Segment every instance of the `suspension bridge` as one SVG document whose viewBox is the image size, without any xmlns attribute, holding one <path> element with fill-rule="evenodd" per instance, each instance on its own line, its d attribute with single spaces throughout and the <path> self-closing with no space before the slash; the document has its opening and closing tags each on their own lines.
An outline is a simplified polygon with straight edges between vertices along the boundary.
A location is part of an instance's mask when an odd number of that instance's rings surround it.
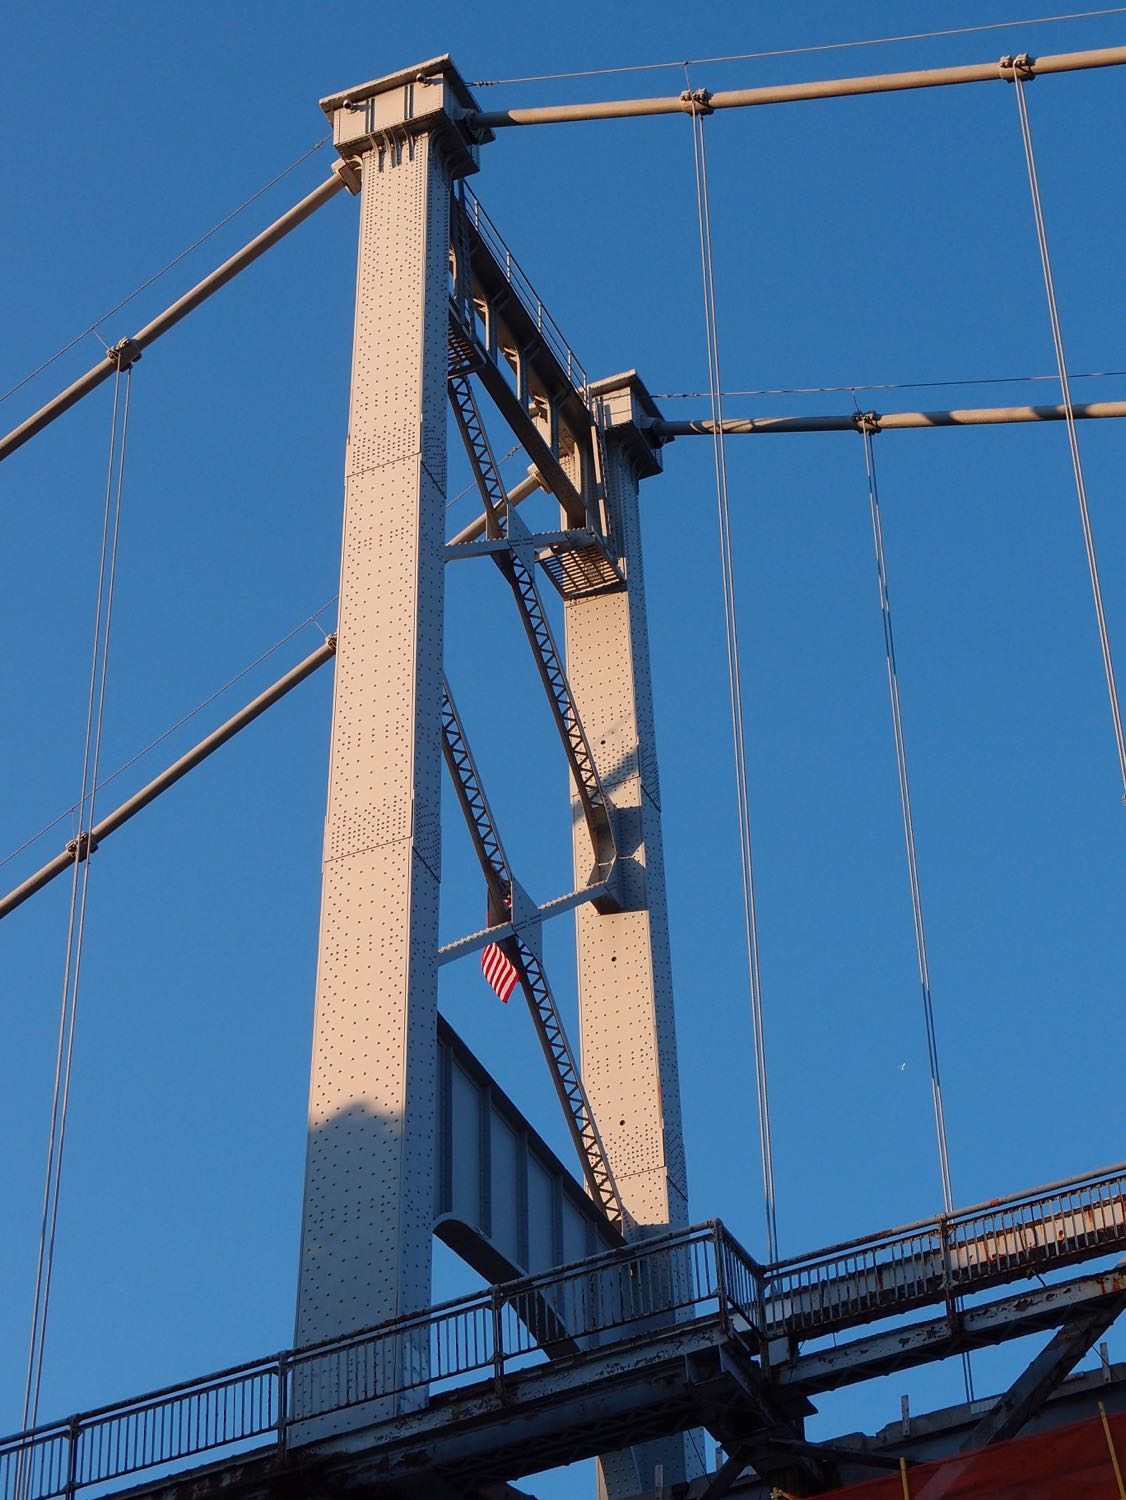
<svg viewBox="0 0 1126 1500">
<path fill-rule="evenodd" d="M 1051 1411 L 1088 1418 L 1100 1398 L 1108 1474 L 1126 1453 L 1126 1375 L 1108 1364 L 1095 1393 L 1065 1383 L 1126 1304 L 1126 1165 L 1120 1163 L 966 1207 L 953 1196 L 876 466 L 883 431 L 1059 422 L 1072 466 L 1115 749 L 1126 794 L 1126 749 L 1078 424 L 1126 416 L 1126 401 L 1073 401 L 1025 90 L 1036 79 L 1126 64 L 1123 47 L 828 81 L 585 104 L 485 110 L 448 56 L 430 59 L 322 99 L 337 158 L 325 182 L 0 440 L 0 460 L 18 451 L 103 385 L 113 394 L 76 834 L 0 899 L 5 920 L 56 879 L 69 885 L 66 963 L 22 1430 L 0 1443 L 0 1500 L 103 1494 L 279 1496 L 294 1486 L 370 1495 L 514 1496 L 516 1481 L 556 1465 L 596 1457 L 605 1497 L 818 1494 L 886 1471 L 906 1495 L 942 1495 L 975 1455 L 1012 1440 Z M 328 664 L 335 675 L 300 1264 L 293 1348 L 55 1421 L 38 1411 L 91 875 L 109 838 Z M 778 1245 L 775 1182 L 725 443 L 731 437 L 853 431 L 864 453 L 943 1203 L 936 1216 L 784 1258 Z M 1023 150 L 1062 400 L 1034 406 L 730 418 L 723 407 L 705 123 L 718 111 L 971 84 L 1010 90 Z M 358 199 L 360 224 L 339 620 L 322 645 L 109 812 L 99 789 L 134 370 L 149 348 L 333 200 Z M 660 475 L 665 445 L 697 435 L 711 441 L 715 472 L 765 1234 L 762 1258 L 689 1196 L 684 1152 L 642 545 L 642 485 Z M 706 413 L 670 418 L 636 371 L 596 379 L 586 370 L 471 184 L 504 130 L 680 114 L 692 127 L 709 373 Z M 499 575 L 538 678 L 570 785 L 573 882 L 546 901 L 528 895 L 510 856 L 444 662 L 444 576 L 453 563 Z M 439 971 L 461 960 L 479 963 L 498 993 L 525 1001 L 574 1157 L 564 1163 L 438 1009 Z M 964 1361 L 967 1403 L 944 1420 L 860 1439 L 811 1442 L 804 1425 L 823 1393 L 954 1356 Z M 443 771 L 482 877 L 485 924 L 447 943 L 439 932 Z M 1006 1392 L 978 1401 L 971 1385 L 973 1351 L 1039 1332 L 1051 1337 Z M 580 1036 L 572 1039 L 550 979 L 543 929 L 560 917 L 575 924 Z M 430 1259 L 435 1235 L 488 1284 L 487 1290 L 433 1306 Z M 451 434 L 480 498 L 478 519 L 448 535 L 446 511 Z M 526 479 L 505 483 L 496 432 L 523 457 Z M 723 1450 L 712 1466 L 704 1456 L 704 1430 Z"/>
</svg>

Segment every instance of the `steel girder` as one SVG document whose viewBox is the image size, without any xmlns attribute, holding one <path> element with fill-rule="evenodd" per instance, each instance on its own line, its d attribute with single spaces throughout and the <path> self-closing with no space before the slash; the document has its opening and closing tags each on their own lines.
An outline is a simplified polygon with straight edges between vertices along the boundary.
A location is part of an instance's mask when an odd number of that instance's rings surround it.
<svg viewBox="0 0 1126 1500">
<path fill-rule="evenodd" d="M 620 1246 L 622 1237 L 577 1179 L 572 1167 L 564 1164 L 445 1019 L 439 1016 L 435 1233 L 464 1259 L 487 1283 L 508 1282 Z"/>
<path fill-rule="evenodd" d="M 1126 1308 L 1126 1291 L 1105 1295 L 1092 1304 L 1081 1304 L 1068 1317 L 1052 1338 L 966 1438 L 963 1447 L 968 1451 L 1006 1440 L 1017 1435 L 1046 1399 Z M 1118 1272 L 1126 1271 L 1125 1260 L 1119 1263 Z"/>
<path fill-rule="evenodd" d="M 1065 1324 L 1075 1311 L 1085 1306 L 1089 1311 L 1126 1292 L 1126 1271 L 1116 1270 L 1029 1289 L 962 1312 L 887 1330 L 798 1355 L 771 1368 L 774 1381 L 812 1395 L 942 1359 Z"/>
</svg>

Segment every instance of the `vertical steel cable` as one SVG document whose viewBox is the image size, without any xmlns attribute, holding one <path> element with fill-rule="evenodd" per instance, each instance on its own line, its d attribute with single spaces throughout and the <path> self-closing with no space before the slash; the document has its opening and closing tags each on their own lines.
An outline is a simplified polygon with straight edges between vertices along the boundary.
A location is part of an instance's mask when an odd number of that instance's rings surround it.
<svg viewBox="0 0 1126 1500">
<path fill-rule="evenodd" d="M 883 534 L 871 432 L 862 426 L 870 512 L 877 573 L 896 759 L 920 984 L 922 995 L 944 1211 L 948 1214 L 954 1210 L 947 1138 L 940 1079 L 938 1052 L 918 868 L 917 850 L 910 793 Z"/>
<path fill-rule="evenodd" d="M 954 1208 L 947 1135 L 940 1076 L 939 1058 L 919 876 L 917 850 L 911 802 L 883 532 L 871 430 L 860 417 L 857 424 L 863 440 L 870 513 L 877 574 L 898 779 L 920 984 L 921 988 L 944 1213 L 951 1214 Z M 972 1374 L 968 1354 L 963 1353 L 962 1361 L 967 1400 L 973 1400 Z"/>
<path fill-rule="evenodd" d="M 109 644 L 119 544 L 132 371 L 119 369 L 115 378 L 92 653 L 88 693 L 77 828 L 68 918 L 66 949 L 33 1305 L 23 1404 L 22 1429 L 33 1427 L 37 1421 L 60 1198 L 62 1169 L 69 1104 L 92 849 L 81 838 L 94 824 L 95 797 L 99 774 L 106 689 Z M 17 1473 L 17 1495 L 21 1494 L 30 1475 Z"/>
<path fill-rule="evenodd" d="M 702 115 L 695 108 L 691 113 L 711 411 L 713 426 L 713 448 L 719 527 L 725 632 L 735 767 L 745 931 L 752 1020 L 757 1109 L 768 1255 L 770 1262 L 778 1259 L 778 1243 L 772 1136 L 768 1089 L 752 854 L 744 720 L 725 448 L 722 426 L 723 411 L 706 154 Z"/>
<path fill-rule="evenodd" d="M 1047 303 L 1077 495 L 1117 751 L 1124 797 L 1126 803 L 1126 744 L 1102 596 L 1101 586 L 1080 453 L 1043 211 L 1024 85 L 1020 72 L 1020 59 L 1013 62 L 1013 80 Z"/>
</svg>

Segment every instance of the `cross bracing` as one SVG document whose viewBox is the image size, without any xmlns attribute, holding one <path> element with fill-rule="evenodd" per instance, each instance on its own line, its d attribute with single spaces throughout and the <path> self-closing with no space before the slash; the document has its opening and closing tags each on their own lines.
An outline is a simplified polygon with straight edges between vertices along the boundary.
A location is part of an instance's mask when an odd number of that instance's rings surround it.
<svg viewBox="0 0 1126 1500">
<path fill-rule="evenodd" d="M 619 390 L 633 403 L 625 420 L 610 421 L 605 435 L 586 375 L 565 345 L 544 333 L 543 308 L 506 256 L 498 259 L 495 231 L 482 229 L 487 222 L 476 205 L 471 219 L 466 203 L 477 201 L 460 190 L 443 204 L 440 172 L 428 206 L 439 221 L 445 213 L 454 266 L 453 286 L 446 288 L 444 274 L 438 274 L 447 236 L 434 237 L 429 219 L 422 238 L 428 274 L 442 288 L 440 296 L 425 285 L 418 289 L 427 310 L 453 296 L 447 333 L 424 336 L 425 378 L 433 383 L 422 392 L 423 415 L 434 416 L 432 394 L 441 387 L 435 376 L 441 359 L 454 358 L 446 368 L 446 385 L 480 485 L 485 514 L 473 555 L 490 556 L 508 579 L 551 702 L 571 773 L 576 804 L 595 854 L 595 872 L 581 876 L 577 865 L 575 891 L 539 908 L 525 900 L 518 915 L 516 891 L 494 828 L 490 834 L 488 802 L 459 728 L 445 743 L 453 752 L 451 764 L 458 778 L 472 771 L 465 801 L 468 821 L 481 842 L 490 904 L 488 928 L 440 951 L 435 943 L 417 972 L 407 974 L 406 1001 L 411 1007 L 415 993 L 430 986 L 436 966 L 495 938 L 510 945 L 521 960 L 530 990 L 539 998 L 538 1017 L 542 1027 L 558 1026 L 545 1045 L 566 1107 L 571 1108 L 588 1165 L 600 1152 L 604 1167 L 593 1167 L 592 1197 L 608 1209 L 612 1199 L 614 1145 L 608 1149 L 599 1136 L 592 1107 L 564 1033 L 535 952 L 520 935 L 521 920 L 534 932 L 545 915 L 575 908 L 600 919 L 651 911 L 637 896 L 639 868 L 651 884 L 660 871 L 658 862 L 621 871 L 620 881 L 613 881 L 618 850 L 614 824 L 624 816 L 625 802 L 606 795 L 580 710 L 583 689 L 572 689 L 564 659 L 556 644 L 534 576 L 539 564 L 569 605 L 580 606 L 597 598 L 629 594 L 630 569 L 620 565 L 628 549 L 620 532 L 634 524 L 621 494 L 623 475 L 632 465 L 622 460 L 630 445 L 639 446 L 644 458 L 632 461 L 633 479 L 654 461 L 661 441 L 674 436 L 671 426 L 645 412 L 647 402 L 637 382 L 623 381 Z M 948 1303 L 947 1343 L 933 1345 L 952 1352 L 960 1341 L 972 1345 L 970 1328 L 983 1321 L 973 1309 L 963 1324 L 952 1302 L 964 1290 L 992 1284 L 989 1275 L 1008 1276 L 1008 1240 L 992 1241 L 990 1250 L 971 1249 L 971 1257 L 1001 1257 L 1004 1267 L 959 1281 L 943 1221 L 938 1228 L 939 1242 L 928 1254 L 913 1254 L 870 1272 L 853 1271 L 816 1286 L 816 1291 L 794 1293 L 793 1325 L 787 1333 L 785 1319 L 765 1320 L 753 1325 L 769 1356 L 769 1342 L 780 1331 L 793 1338 L 801 1328 L 813 1337 L 822 1331 L 826 1306 L 831 1310 L 824 1328 L 844 1327 L 849 1316 L 861 1323 L 894 1307 L 899 1311 L 937 1299 Z M 397 127 L 380 114 L 383 94 L 401 89 L 409 98 L 414 84 L 400 77 L 379 81 L 389 86 L 372 94 L 329 102 L 335 113 L 362 113 L 364 128 L 348 137 L 349 121 L 342 128 L 346 145 L 359 152 L 345 157 L 341 181 L 355 192 L 377 160 L 380 173 L 406 166 L 434 148 L 431 165 L 462 172 L 475 143 L 456 142 L 459 119 L 456 109 L 443 118 L 444 104 L 436 112 L 438 118 L 419 129 L 412 106 Z M 434 828 L 428 824 L 429 769 L 423 763 L 428 752 L 416 722 L 416 745 L 412 745 L 410 813 L 405 817 L 388 802 L 378 815 L 387 821 L 376 826 L 377 848 L 384 849 L 398 840 L 411 842 L 408 861 L 411 903 L 430 875 L 437 880 Z M 388 1361 L 381 1355 L 374 1365 L 382 1374 L 355 1400 L 375 1404 L 364 1416 L 382 1422 L 383 1400 L 427 1388 L 439 1367 L 417 1362 L 413 1344 L 396 1334 Z M 477 378 L 523 446 L 533 472 L 525 493 L 505 491 L 470 385 L 470 377 Z M 1080 1230 L 1070 1219 L 1048 1224 L 1047 1245 L 1054 1234 L 1064 1264 L 1077 1244 L 1084 1254 L 1114 1245 L 1120 1207 L 1110 1202 L 1108 1219 Z M 552 494 L 560 503 L 567 526 L 555 532 L 528 532 L 515 507 L 537 489 Z M 563 1346 L 575 1336 L 541 1309 L 516 1316 L 548 1353 L 574 1353 Z M 424 425 L 421 452 L 422 477 L 415 477 L 420 512 L 431 509 L 427 488 L 444 464 Z M 372 846 L 357 843 L 353 826 L 363 809 L 351 809 L 333 834 L 340 842 L 328 860 L 368 854 Z M 986 81 L 987 77 L 1014 82 L 1037 72 L 1031 61 L 1009 60 L 997 70 L 946 81 Z M 640 1443 L 663 1431 L 676 1431 L 676 1419 L 666 1412 L 651 1432 L 641 1423 L 618 1432 L 618 1438 Z M 578 607 L 568 613 L 568 647 L 580 661 L 580 679 L 590 679 L 589 663 L 582 663 L 582 632 Z M 1076 1304 L 1121 1294 L 1114 1279 L 1103 1284 L 1088 1283 L 1075 1297 Z M 432 556 L 427 558 L 428 579 L 413 582 L 430 605 L 441 595 Z M 138 356 L 128 340 L 111 350 L 111 372 L 121 372 Z M 362 467 L 362 453 L 348 475 L 358 494 L 370 481 L 372 468 L 388 467 L 387 462 Z M 507 873 L 511 915 L 497 909 L 490 874 L 501 890 L 501 872 Z M 694 94 L 680 101 L 680 110 L 695 115 L 714 107 L 712 99 Z M 1040 1248 L 1034 1234 L 1030 1243 L 1021 1241 L 1013 1264 L 1032 1265 Z M 303 1424 L 323 1414 L 321 1406 L 308 1404 L 303 1397 L 291 1419 Z M 897 425 L 963 425 L 955 419 L 988 420 L 980 413 L 949 413 L 950 422 L 903 422 Z M 94 848 L 79 835 L 70 854 L 72 864 L 83 863 Z M 645 1322 L 674 1306 L 667 1301 L 659 1307 L 645 1303 L 640 1316 Z M 434 675 L 432 660 L 422 668 L 414 686 L 428 688 Z M 669 1172 L 664 1212 L 672 1219 L 674 1166 Z M 238 263 L 207 291 L 214 290 L 254 257 L 234 258 Z M 457 77 L 448 69 L 450 96 L 464 105 Z M 638 743 L 633 751 L 639 768 L 652 744 Z M 442 730 L 454 729 L 457 716 L 442 709 Z M 1116 411 L 1068 411 L 1068 419 L 1085 415 L 1118 415 Z M 379 228 L 365 219 L 365 229 L 383 249 Z M 394 1420 L 410 1417 L 413 1401 L 398 1406 Z M 702 1415 L 690 1404 L 683 1410 L 687 1426 Z M 668 1074 L 661 1062 L 656 1069 L 660 1087 L 668 1087 Z M 597 942 L 590 942 L 586 962 L 596 964 Z M 200 299 L 193 292 L 180 313 L 183 317 Z M 891 1301 L 868 1301 L 874 1287 Z M 691 1331 L 677 1327 L 674 1337 L 690 1341 Z M 406 461 L 402 449 L 396 451 L 389 464 Z M 631 644 L 636 645 L 636 621 L 630 621 Z M 877 430 L 882 419 L 874 417 L 866 430 Z M 433 86 L 443 67 L 429 71 Z M 67 392 L 67 405 L 84 393 Z M 430 549 L 430 540 L 421 532 L 424 553 Z M 892 82 L 885 87 L 930 86 Z M 442 1421 L 438 1407 L 427 1421 Z M 422 1026 L 422 1052 L 430 1045 Z M 615 501 L 627 514 L 614 517 Z M 65 407 L 57 406 L 44 420 L 50 420 Z M 363 828 L 362 838 L 372 838 L 371 827 Z M 704 424 L 692 423 L 691 431 L 704 430 Z M 637 729 L 639 742 L 644 740 L 644 726 Z M 162 323 L 161 333 L 179 318 Z M 1087 66 L 1073 59 L 1067 67 Z M 33 433 L 20 430 L 21 442 Z M 408 1036 L 408 1047 L 421 1045 Z M 465 274 L 467 260 L 474 274 Z"/>
<path fill-rule="evenodd" d="M 450 401 L 479 485 L 486 516 L 486 537 L 492 541 L 507 540 L 508 548 L 490 553 L 510 586 L 549 701 L 574 780 L 592 842 L 595 865 L 589 884 L 610 882 L 616 855 L 611 818 L 596 766 L 539 593 L 532 567 L 526 561 L 530 536 L 514 507 L 510 509 L 468 377 L 461 364 L 461 339 L 451 341 Z M 599 545 L 594 535 L 589 544 Z"/>
<path fill-rule="evenodd" d="M 442 703 L 443 752 L 485 876 L 491 923 L 512 928 L 513 936 L 503 939 L 503 945 L 513 960 L 562 1104 L 591 1194 L 613 1225 L 621 1226 L 622 1209 L 613 1175 L 581 1077 L 539 954 L 538 909 L 529 928 L 526 918 L 513 928 L 522 894 L 516 887 L 449 688 L 444 683 Z"/>
</svg>

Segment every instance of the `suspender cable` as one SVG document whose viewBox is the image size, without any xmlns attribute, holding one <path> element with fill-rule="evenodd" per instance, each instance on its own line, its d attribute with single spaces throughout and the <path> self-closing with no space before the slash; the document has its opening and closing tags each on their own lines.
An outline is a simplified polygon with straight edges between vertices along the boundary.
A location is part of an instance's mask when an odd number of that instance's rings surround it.
<svg viewBox="0 0 1126 1500">
<path fill-rule="evenodd" d="M 1065 410 L 1066 425 L 1094 604 L 1125 802 L 1126 798 L 1126 745 L 1104 608 L 1097 560 L 1075 423 L 1075 409 L 1072 401 L 1037 171 L 1021 67 L 1022 59 L 1014 59 L 1013 77 L 1020 128 L 1029 181 L 1032 205 L 1059 381 Z"/>
<path fill-rule="evenodd" d="M 954 1207 L 940 1078 L 938 1052 L 918 868 L 917 850 L 910 793 L 883 534 L 871 432 L 863 425 L 862 431 L 874 549 L 876 562 L 894 740 L 920 982 L 922 995 L 944 1211 L 950 1214 Z"/>
<path fill-rule="evenodd" d="M 37 1420 L 57 1230 L 63 1159 L 69 1104 L 91 861 L 81 857 L 81 831 L 76 845 L 69 903 L 66 949 L 30 1336 L 23 1402 L 23 1428 L 33 1427 Z M 78 810 L 78 830 L 92 826 L 101 752 L 110 636 L 117 566 L 132 374 L 119 368 L 115 379 L 93 637 Z M 25 1486 L 30 1476 L 21 1476 Z"/>
<path fill-rule="evenodd" d="M 954 1208 L 947 1135 L 940 1076 L 939 1058 L 919 876 L 917 851 L 910 792 L 883 533 L 871 429 L 864 417 L 856 419 L 863 440 L 871 523 L 878 583 L 897 770 L 920 984 L 921 988 L 944 1213 L 951 1214 Z M 973 1400 L 972 1376 L 968 1355 L 961 1355 L 967 1400 Z"/>
<path fill-rule="evenodd" d="M 757 1109 L 768 1260 L 778 1259 L 778 1244 L 772 1138 L 767 1078 L 756 909 L 754 886 L 742 692 L 725 451 L 710 212 L 702 111 L 692 110 L 692 127 L 710 398 L 713 427 L 713 449 L 719 529 L 726 647 L 735 769 L 745 933 L 752 1020 Z"/>
</svg>

